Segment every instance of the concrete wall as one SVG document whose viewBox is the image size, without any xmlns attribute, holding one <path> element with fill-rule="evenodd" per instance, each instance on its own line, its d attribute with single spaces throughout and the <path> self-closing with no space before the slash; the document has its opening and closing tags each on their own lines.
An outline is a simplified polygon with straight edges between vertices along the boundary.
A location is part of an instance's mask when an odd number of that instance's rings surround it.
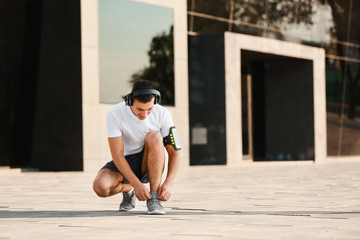
<svg viewBox="0 0 360 240">
<path fill-rule="evenodd" d="M 107 161 L 112 160 L 109 152 L 106 133 L 105 116 L 106 112 L 113 105 L 107 104 L 100 104 L 99 95 L 99 61 L 98 6 L 98 0 L 81 0 L 82 44 L 82 63 L 83 125 L 83 141 L 84 163 L 85 171 L 95 170 L 100 168 Z M 174 47 L 175 51 L 174 55 L 175 73 L 175 107 L 168 107 L 172 115 L 180 136 L 180 140 L 182 144 L 182 166 L 189 166 L 189 147 L 188 82 L 188 75 L 187 66 L 188 62 L 187 55 L 187 21 L 186 0 L 163 1 L 157 0 L 141 0 L 140 2 L 171 8 L 174 10 Z"/>
</svg>

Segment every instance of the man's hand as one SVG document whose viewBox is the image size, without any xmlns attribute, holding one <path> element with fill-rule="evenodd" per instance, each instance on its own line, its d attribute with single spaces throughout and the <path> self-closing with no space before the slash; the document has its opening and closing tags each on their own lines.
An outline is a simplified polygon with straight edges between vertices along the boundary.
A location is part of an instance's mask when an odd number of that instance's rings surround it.
<svg viewBox="0 0 360 240">
<path fill-rule="evenodd" d="M 162 201 L 168 201 L 171 196 L 171 185 L 165 182 L 164 183 L 159 189 L 158 194 L 158 199 Z"/>
<path fill-rule="evenodd" d="M 151 199 L 151 195 L 149 191 L 144 184 L 141 183 L 139 184 L 138 185 L 134 187 L 135 194 L 137 198 L 139 201 L 143 201 Z"/>
</svg>

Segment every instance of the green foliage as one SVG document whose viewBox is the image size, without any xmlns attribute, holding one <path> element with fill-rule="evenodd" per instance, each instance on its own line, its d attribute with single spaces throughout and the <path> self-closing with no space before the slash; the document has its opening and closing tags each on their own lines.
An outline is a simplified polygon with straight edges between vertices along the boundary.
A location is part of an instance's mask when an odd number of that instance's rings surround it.
<svg viewBox="0 0 360 240">
<path fill-rule="evenodd" d="M 172 25 L 168 33 L 164 32 L 156 35 L 152 40 L 147 54 L 149 57 L 149 65 L 141 69 L 136 72 L 131 76 L 130 83 L 132 84 L 138 80 L 144 79 L 152 82 L 157 90 L 159 90 L 161 94 L 161 100 L 162 104 L 167 105 L 174 105 L 174 58 L 173 29 Z"/>
<path fill-rule="evenodd" d="M 282 23 L 294 24 L 303 23 L 307 25 L 312 25 L 313 5 L 316 0 L 237 0 L 233 0 L 233 16 L 232 20 L 239 21 L 243 23 L 253 24 L 262 27 L 266 27 L 279 28 Z M 219 17 L 226 19 L 230 18 L 232 9 L 231 6 L 231 0 L 223 0 L 211 1 L 211 3 L 206 0 L 188 0 L 188 10 L 192 11 L 193 1 L 195 1 L 195 6 L 193 10 L 196 12 Z M 227 31 L 227 23 L 208 19 L 202 19 L 199 17 L 195 17 L 193 31 L 201 33 L 211 33 Z M 261 35 L 262 30 L 258 29 L 248 29 L 247 31 L 253 32 L 257 35 Z M 249 27 L 240 25 L 236 27 L 246 29 Z"/>
</svg>

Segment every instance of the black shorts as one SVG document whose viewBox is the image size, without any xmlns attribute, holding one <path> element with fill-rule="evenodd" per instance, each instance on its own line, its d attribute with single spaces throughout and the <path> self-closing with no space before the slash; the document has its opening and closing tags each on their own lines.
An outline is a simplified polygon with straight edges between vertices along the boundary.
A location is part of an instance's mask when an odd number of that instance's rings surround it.
<svg viewBox="0 0 360 240">
<path fill-rule="evenodd" d="M 125 158 L 129 164 L 131 168 L 134 173 L 142 183 L 148 183 L 149 181 L 148 173 L 147 172 L 144 176 L 141 172 L 142 160 L 143 160 L 144 152 L 144 148 L 142 151 L 138 153 L 125 156 Z M 125 177 L 117 168 L 113 161 L 114 160 L 110 161 L 102 168 L 102 169 L 106 168 L 119 173 L 124 177 L 124 179 L 123 183 L 129 183 L 129 182 Z"/>
</svg>

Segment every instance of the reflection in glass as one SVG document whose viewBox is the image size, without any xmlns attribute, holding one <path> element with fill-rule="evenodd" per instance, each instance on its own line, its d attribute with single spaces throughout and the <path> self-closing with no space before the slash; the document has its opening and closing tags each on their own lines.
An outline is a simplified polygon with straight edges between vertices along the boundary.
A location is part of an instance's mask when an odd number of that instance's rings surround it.
<svg viewBox="0 0 360 240">
<path fill-rule="evenodd" d="M 194 33 L 195 32 L 208 33 L 217 33 L 227 31 L 228 27 L 228 24 L 223 22 L 216 21 L 216 20 L 200 18 L 201 17 L 194 17 L 194 20 L 196 23 L 193 28 Z"/>
<path fill-rule="evenodd" d="M 349 155 L 360 155 L 360 92 L 360 72 L 359 74 L 360 64 L 352 63 L 348 63 L 344 61 L 334 61 L 328 58 L 327 62 L 328 62 L 326 71 L 327 79 L 327 122 L 328 156 Z"/>
<path fill-rule="evenodd" d="M 360 29 L 357 23 L 360 16 L 360 1 L 348 0 L 339 1 L 309 0 L 296 1 L 290 0 L 268 0 L 264 1 L 250 0 L 218 0 L 214 1 L 198 0 L 188 0 L 188 13 L 189 15 L 188 28 L 190 32 L 199 33 L 216 33 L 229 31 L 283 40 L 321 47 L 325 48 L 328 54 L 359 60 L 360 36 Z M 217 13 L 214 13 L 214 9 L 217 9 Z M 349 46 L 350 50 L 346 50 Z"/>
<path fill-rule="evenodd" d="M 263 1 L 251 0 L 217 0 L 213 1 L 199 0 L 188 0 L 188 29 L 191 34 L 216 33 L 228 31 L 276 39 L 325 48 L 326 52 L 326 76 L 328 156 L 355 155 L 360 155 L 360 96 L 359 92 L 360 72 L 360 30 L 358 23 L 360 16 L 360 1 L 352 0 L 304 0 L 300 1 L 286 0 L 267 0 Z"/>
<path fill-rule="evenodd" d="M 140 78 L 152 81 L 162 95 L 162 104 L 169 105 L 174 105 L 174 73 L 173 38 L 173 10 L 168 8 L 161 7 L 127 0 L 99 0 L 99 55 L 100 77 L 100 102 L 105 103 L 117 103 L 122 101 L 122 97 L 131 91 L 131 87 L 134 80 Z"/>
<path fill-rule="evenodd" d="M 132 74 L 130 82 L 133 84 L 138 80 L 145 79 L 152 81 L 156 89 L 161 92 L 161 103 L 168 105 L 174 105 L 174 65 L 173 34 L 173 27 L 171 27 L 169 33 L 164 32 L 155 36 L 151 41 L 150 48 L 147 52 L 149 59 L 149 65 L 145 67 L 140 69 Z"/>
</svg>

